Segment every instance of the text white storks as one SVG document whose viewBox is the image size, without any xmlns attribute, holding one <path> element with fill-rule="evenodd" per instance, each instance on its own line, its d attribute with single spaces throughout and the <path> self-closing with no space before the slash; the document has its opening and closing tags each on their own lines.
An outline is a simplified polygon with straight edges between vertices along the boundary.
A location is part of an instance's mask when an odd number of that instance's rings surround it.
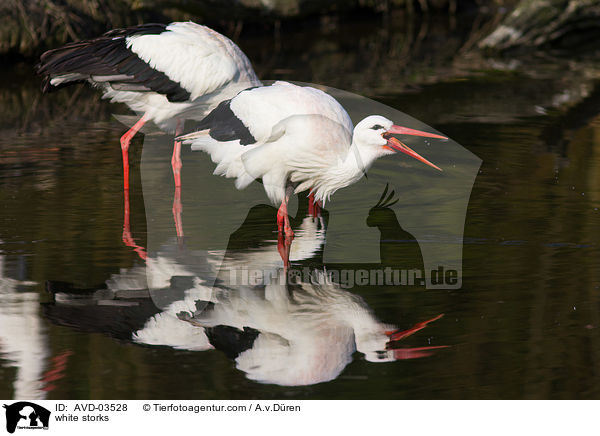
<svg viewBox="0 0 600 436">
<path fill-rule="evenodd" d="M 181 134 L 182 119 L 201 119 L 221 101 L 235 96 L 240 90 L 260 84 L 247 57 L 232 41 L 210 28 L 190 22 L 175 22 L 170 24 L 148 24 L 110 31 L 97 38 L 71 43 L 44 53 L 37 67 L 38 73 L 44 76 L 43 90 L 47 91 L 72 83 L 86 81 L 102 89 L 106 98 L 123 103 L 142 116 L 134 126 L 121 137 L 125 190 L 129 187 L 128 149 L 132 138 L 147 121 L 154 121 L 161 129 Z M 172 163 L 176 187 L 180 185 L 180 143 L 175 141 Z"/>
</svg>

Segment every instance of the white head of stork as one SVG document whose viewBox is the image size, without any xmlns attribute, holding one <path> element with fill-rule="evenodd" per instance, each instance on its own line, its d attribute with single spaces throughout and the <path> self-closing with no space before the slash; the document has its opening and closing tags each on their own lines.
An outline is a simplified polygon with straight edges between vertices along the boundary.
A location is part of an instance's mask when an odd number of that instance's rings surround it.
<svg viewBox="0 0 600 436">
<path fill-rule="evenodd" d="M 398 134 L 447 139 L 440 135 L 394 125 L 392 121 L 378 115 L 368 116 L 354 127 L 347 112 L 334 98 L 324 92 L 311 87 L 303 87 L 284 82 L 276 82 L 272 85 L 241 91 L 235 98 L 223 102 L 200 123 L 198 131 L 178 138 L 191 145 L 192 149 L 206 151 L 217 165 L 215 174 L 237 179 L 236 188 L 243 189 L 254 180 L 261 179 L 268 197 L 274 204 L 281 203 L 278 219 L 280 226 L 284 226 L 287 235 L 293 236 L 287 217 L 287 202 L 292 192 L 298 193 L 308 190 L 317 202 L 328 200 L 335 191 L 352 184 L 361 178 L 377 158 L 397 152 L 402 152 L 440 171 L 442 170 L 391 135 Z"/>
<path fill-rule="evenodd" d="M 380 115 L 372 115 L 365 118 L 356 125 L 353 132 L 352 146 L 356 147 L 362 157 L 364 156 L 363 164 L 367 170 L 377 158 L 398 152 L 404 153 L 440 171 L 441 169 L 392 136 L 394 134 L 421 136 L 443 139 L 447 139 L 445 137 L 400 126 L 394 125 L 392 121 Z"/>
</svg>

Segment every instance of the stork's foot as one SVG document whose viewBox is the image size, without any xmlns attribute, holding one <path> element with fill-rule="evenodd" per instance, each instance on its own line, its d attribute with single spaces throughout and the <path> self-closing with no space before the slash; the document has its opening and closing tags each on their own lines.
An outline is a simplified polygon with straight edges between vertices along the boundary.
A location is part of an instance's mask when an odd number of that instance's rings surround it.
<svg viewBox="0 0 600 436">
<path fill-rule="evenodd" d="M 147 258 L 147 254 L 143 247 L 142 247 L 135 243 L 135 241 L 132 236 L 130 232 L 126 230 L 123 231 L 122 239 L 125 245 L 132 248 L 138 255 L 142 260 L 146 260 Z"/>
<path fill-rule="evenodd" d="M 294 237 L 295 235 L 288 221 L 284 226 L 284 231 L 286 239 L 289 239 L 291 244 L 291 241 Z"/>
<path fill-rule="evenodd" d="M 147 254 L 144 248 L 135 243 L 130 230 L 130 209 L 129 190 L 125 189 L 124 192 L 124 209 L 123 228 L 122 239 L 125 245 L 132 248 L 138 255 L 142 260 L 147 260 Z"/>
<path fill-rule="evenodd" d="M 322 204 L 320 200 L 315 200 L 314 195 L 312 192 L 310 195 L 309 193 L 309 198 L 308 211 L 310 216 L 314 218 L 318 218 L 321 217 Z"/>
<path fill-rule="evenodd" d="M 284 265 L 284 271 L 287 271 L 289 267 L 289 261 L 290 249 L 293 238 L 293 231 L 291 237 L 289 237 L 285 234 L 279 230 L 278 235 L 278 251 L 283 261 Z"/>
<path fill-rule="evenodd" d="M 294 233 L 291 227 L 287 209 L 287 203 L 289 199 L 289 193 L 286 193 L 286 197 L 282 202 L 278 210 L 277 216 L 278 234 L 278 250 L 284 263 L 284 271 L 289 267 L 289 255 L 291 243 L 294 237 Z"/>
</svg>

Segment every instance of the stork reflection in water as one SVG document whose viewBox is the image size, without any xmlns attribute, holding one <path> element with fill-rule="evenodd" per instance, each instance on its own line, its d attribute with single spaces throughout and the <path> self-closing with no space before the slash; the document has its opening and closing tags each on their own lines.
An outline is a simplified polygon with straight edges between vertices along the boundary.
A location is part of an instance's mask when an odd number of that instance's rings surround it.
<svg viewBox="0 0 600 436">
<path fill-rule="evenodd" d="M 442 316 L 438 315 L 405 330 L 379 320 L 363 298 L 326 279 L 321 258 L 326 235 L 327 211 L 318 219 L 308 214 L 309 202 L 300 207 L 296 218 L 291 218 L 297 230 L 288 257 L 297 267 L 309 267 L 318 280 L 299 280 L 292 283 L 280 279 L 283 268 L 277 242 L 273 237 L 272 218 L 278 212 L 273 206 L 257 205 L 250 209 L 242 225 L 231 235 L 227 249 L 222 251 L 187 250 L 176 242 L 164 244 L 153 256 L 147 256 L 144 264 L 114 275 L 103 286 L 91 291 L 63 290 L 65 285 L 57 284 L 49 287 L 57 297 L 55 303 L 46 306 L 46 315 L 57 324 L 76 325 L 85 330 L 96 329 L 111 335 L 141 344 L 193 351 L 219 350 L 235 362 L 235 367 L 256 382 L 292 386 L 309 385 L 335 379 L 353 359 L 354 352 L 359 352 L 369 362 L 389 362 L 430 356 L 445 346 L 435 345 L 403 347 L 402 340 L 414 334 Z M 231 275 L 242 270 L 259 271 L 264 279 L 258 283 L 246 283 Z"/>
</svg>

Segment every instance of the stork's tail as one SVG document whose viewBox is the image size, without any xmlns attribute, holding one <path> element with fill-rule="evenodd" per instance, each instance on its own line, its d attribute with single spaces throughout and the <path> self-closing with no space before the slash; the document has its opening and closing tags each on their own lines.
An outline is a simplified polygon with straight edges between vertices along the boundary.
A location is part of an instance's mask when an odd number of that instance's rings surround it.
<svg viewBox="0 0 600 436">
<path fill-rule="evenodd" d="M 35 65 L 35 69 L 38 75 L 42 76 L 42 81 L 41 88 L 43 92 L 49 92 L 55 89 L 75 83 L 84 81 L 86 76 L 76 71 L 69 67 L 69 60 L 75 58 L 80 57 L 83 46 L 81 43 L 72 43 L 60 48 L 47 51 L 43 53 L 38 64 Z"/>
<path fill-rule="evenodd" d="M 198 131 L 179 136 L 174 139 L 177 141 L 181 141 L 183 142 L 190 143 L 192 140 L 205 137 L 209 134 L 208 130 L 202 130 Z"/>
</svg>

